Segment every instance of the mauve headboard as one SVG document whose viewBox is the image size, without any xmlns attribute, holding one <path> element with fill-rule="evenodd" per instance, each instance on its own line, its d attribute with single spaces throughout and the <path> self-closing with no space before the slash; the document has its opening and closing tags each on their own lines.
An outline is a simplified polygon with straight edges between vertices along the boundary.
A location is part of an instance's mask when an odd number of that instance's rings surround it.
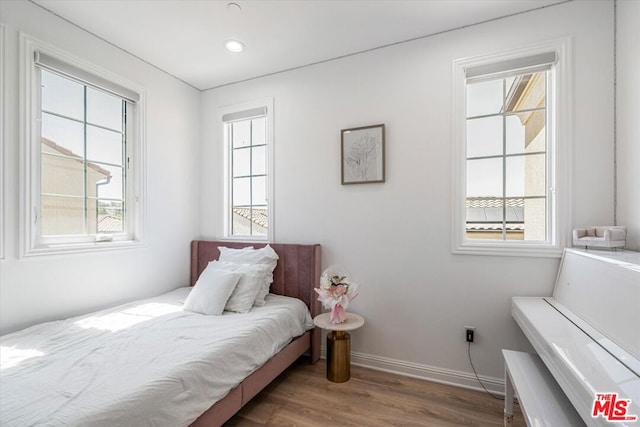
<svg viewBox="0 0 640 427">
<path fill-rule="evenodd" d="M 302 300 L 310 309 L 312 316 L 320 314 L 320 304 L 313 289 L 319 285 L 320 269 L 320 245 L 280 244 L 270 244 L 279 257 L 277 265 L 273 275 L 274 280 L 269 291 L 276 294 L 294 297 Z M 193 286 L 198 278 L 209 262 L 219 258 L 218 246 L 224 246 L 232 248 L 239 248 L 250 246 L 257 248 L 263 247 L 267 244 L 237 242 L 205 241 L 193 241 L 191 249 L 191 285 Z"/>
<path fill-rule="evenodd" d="M 321 313 L 321 306 L 313 289 L 319 286 L 320 270 L 320 244 L 309 245 L 297 244 L 269 244 L 280 257 L 273 275 L 274 280 L 270 288 L 270 292 L 281 295 L 294 297 L 303 301 L 309 308 L 312 318 Z M 219 255 L 218 247 L 223 246 L 234 248 L 239 248 L 250 246 L 257 248 L 263 247 L 267 244 L 221 241 L 205 241 L 197 240 L 191 242 L 191 276 L 190 285 L 194 285 L 197 279 L 210 261 L 218 259 Z M 320 346 L 320 332 L 315 329 L 312 333 L 311 357 L 316 360 L 319 356 Z"/>
</svg>

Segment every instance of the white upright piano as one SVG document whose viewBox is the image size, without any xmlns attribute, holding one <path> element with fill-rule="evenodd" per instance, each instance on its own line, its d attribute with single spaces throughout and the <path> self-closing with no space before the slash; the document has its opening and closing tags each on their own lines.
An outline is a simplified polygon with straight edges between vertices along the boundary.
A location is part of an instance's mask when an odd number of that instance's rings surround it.
<svg viewBox="0 0 640 427">
<path fill-rule="evenodd" d="M 557 277 L 553 297 L 514 297 L 512 301 L 512 315 L 536 351 L 536 355 L 504 350 L 506 370 L 505 387 L 505 425 L 510 425 L 513 395 L 517 395 L 527 425 L 539 427 L 560 427 L 576 425 L 640 427 L 640 253 L 627 251 L 605 251 L 565 249 Z"/>
</svg>

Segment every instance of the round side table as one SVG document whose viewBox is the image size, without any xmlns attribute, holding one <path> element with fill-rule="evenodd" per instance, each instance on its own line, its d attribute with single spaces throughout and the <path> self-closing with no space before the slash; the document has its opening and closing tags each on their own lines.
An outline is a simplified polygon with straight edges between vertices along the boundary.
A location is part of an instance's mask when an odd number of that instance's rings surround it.
<svg viewBox="0 0 640 427">
<path fill-rule="evenodd" d="M 351 313 L 346 313 L 346 320 L 342 323 L 330 323 L 330 313 L 324 313 L 314 317 L 314 324 L 318 327 L 330 331 L 327 335 L 326 340 L 327 380 L 338 383 L 349 381 L 350 376 L 350 335 L 347 331 L 358 329 L 364 325 L 364 320 L 361 316 Z"/>
</svg>

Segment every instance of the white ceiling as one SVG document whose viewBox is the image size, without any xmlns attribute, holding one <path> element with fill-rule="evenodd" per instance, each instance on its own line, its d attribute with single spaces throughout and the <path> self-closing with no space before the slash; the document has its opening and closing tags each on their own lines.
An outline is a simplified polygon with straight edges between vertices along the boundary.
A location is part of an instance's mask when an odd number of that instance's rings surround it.
<svg viewBox="0 0 640 427">
<path fill-rule="evenodd" d="M 364 51 L 558 3 L 565 0 L 239 0 L 31 0 L 37 4 L 201 90 L 215 87 Z M 247 46 L 243 53 L 229 53 L 222 44 L 226 39 L 238 39 Z M 233 1 L 242 7 L 240 11 L 227 5 Z"/>
</svg>

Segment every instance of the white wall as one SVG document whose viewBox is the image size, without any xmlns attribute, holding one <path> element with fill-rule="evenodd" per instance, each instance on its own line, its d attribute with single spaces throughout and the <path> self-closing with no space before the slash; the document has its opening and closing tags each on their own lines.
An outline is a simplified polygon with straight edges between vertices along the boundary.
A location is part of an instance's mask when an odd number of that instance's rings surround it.
<svg viewBox="0 0 640 427">
<path fill-rule="evenodd" d="M 637 43 L 640 38 L 640 29 L 637 25 L 640 21 L 640 2 L 631 0 L 618 0 L 617 6 L 617 110 L 617 224 L 628 226 L 627 248 L 638 251 L 640 247 L 640 119 L 640 82 L 638 78 L 640 67 L 640 48 Z"/>
<path fill-rule="evenodd" d="M 189 283 L 189 242 L 199 234 L 199 130 L 200 92 L 26 1 L 1 1 L 0 18 L 6 29 L 6 96 L 1 107 L 6 111 L 5 160 L 2 166 L 5 179 L 5 258 L 0 263 L 0 333 L 5 333 L 36 322 L 83 313 L 119 302 L 154 295 Z M 20 149 L 18 105 L 18 30 L 145 86 L 148 101 L 146 118 L 147 148 L 148 246 L 144 248 L 84 254 L 19 258 L 19 211 Z"/>
<path fill-rule="evenodd" d="M 471 385 L 462 326 L 477 326 L 477 338 L 472 350 L 477 369 L 489 379 L 502 377 L 501 348 L 529 348 L 509 313 L 511 295 L 550 295 L 558 263 L 557 259 L 469 256 L 455 256 L 450 253 L 451 193 L 452 60 L 572 35 L 574 44 L 574 95 L 575 131 L 572 143 L 573 226 L 613 222 L 613 37 L 613 3 L 609 1 L 577 1 L 343 59 L 209 91 L 203 94 L 26 1 L 0 2 L 0 19 L 6 28 L 5 145 L 5 259 L 0 260 L 0 334 L 43 320 L 59 318 L 176 288 L 188 281 L 189 241 L 200 235 L 215 238 L 219 201 L 220 130 L 212 120 L 218 107 L 271 97 L 275 100 L 275 241 L 323 244 L 323 266 L 341 262 L 361 285 L 361 294 L 351 307 L 366 318 L 366 326 L 353 334 L 354 361 L 399 371 Z M 18 31 L 23 31 L 147 87 L 147 188 L 150 230 L 147 248 L 114 252 L 18 259 L 19 200 Z M 638 66 L 637 1 L 618 1 L 618 223 L 628 225 L 638 250 L 640 227 L 640 178 L 638 174 L 638 83 L 633 75 Z M 340 129 L 385 122 L 387 133 L 387 182 L 383 184 L 340 186 Z"/>
<path fill-rule="evenodd" d="M 581 0 L 342 59 L 207 91 L 202 98 L 203 145 L 202 150 L 201 227 L 204 237 L 216 238 L 216 222 L 219 218 L 219 177 L 221 130 L 214 120 L 216 108 L 273 96 L 275 105 L 275 241 L 280 242 L 322 243 L 323 267 L 340 262 L 361 285 L 361 293 L 350 309 L 366 317 L 366 326 L 353 333 L 353 361 L 403 372 L 472 385 L 462 326 L 475 325 L 478 338 L 471 350 L 480 375 L 497 378 L 504 376 L 500 348 L 528 348 L 527 342 L 510 315 L 510 298 L 515 295 L 550 295 L 558 265 L 558 259 L 451 255 L 451 225 L 452 60 L 483 54 L 559 37 L 572 36 L 574 44 L 574 141 L 561 141 L 572 145 L 574 159 L 571 165 L 573 181 L 572 226 L 611 222 L 613 218 L 613 87 L 613 2 Z M 340 186 L 340 129 L 380 123 L 386 124 L 387 156 L 387 182 L 383 184 Z"/>
</svg>

